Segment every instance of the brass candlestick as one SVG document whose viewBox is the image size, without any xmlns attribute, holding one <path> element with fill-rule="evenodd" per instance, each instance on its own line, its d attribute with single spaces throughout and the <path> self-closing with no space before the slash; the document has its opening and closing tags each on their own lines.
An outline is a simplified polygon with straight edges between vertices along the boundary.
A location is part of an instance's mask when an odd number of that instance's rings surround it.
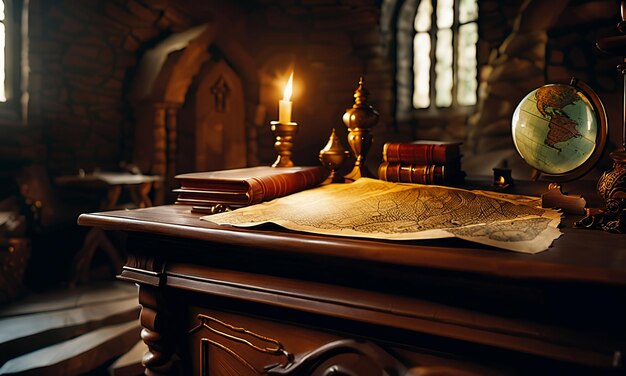
<svg viewBox="0 0 626 376">
<path fill-rule="evenodd" d="M 369 93 L 364 86 L 364 79 L 362 76 L 359 81 L 359 85 L 354 94 L 355 101 L 353 106 L 345 111 L 343 117 L 343 121 L 349 130 L 348 141 L 355 157 L 355 164 L 352 170 L 345 176 L 346 180 L 354 181 L 362 177 L 374 177 L 374 175 L 369 171 L 365 165 L 365 158 L 372 144 L 373 138 L 371 131 L 378 121 L 379 117 L 378 113 L 372 106 L 367 103 L 367 96 Z"/>
<path fill-rule="evenodd" d="M 272 167 L 293 167 L 294 165 L 293 161 L 291 160 L 293 143 L 292 141 L 297 131 L 297 123 L 293 122 L 285 123 L 281 123 L 277 121 L 271 121 L 271 129 L 275 136 L 276 140 L 274 146 L 278 153 L 279 154 L 276 160 L 272 165 Z"/>
<path fill-rule="evenodd" d="M 344 183 L 345 179 L 340 175 L 337 174 L 337 171 L 349 156 L 349 152 L 347 150 L 346 151 L 336 135 L 334 127 L 331 134 L 331 135 L 326 145 L 319 153 L 319 159 L 323 166 L 331 172 L 322 185 L 333 183 Z"/>
</svg>

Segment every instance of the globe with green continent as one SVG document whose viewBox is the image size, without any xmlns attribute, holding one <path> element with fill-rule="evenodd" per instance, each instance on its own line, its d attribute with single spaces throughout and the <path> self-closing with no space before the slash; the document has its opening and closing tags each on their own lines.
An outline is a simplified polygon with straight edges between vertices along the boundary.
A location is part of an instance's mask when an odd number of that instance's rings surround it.
<svg viewBox="0 0 626 376">
<path fill-rule="evenodd" d="M 512 134 L 515 147 L 524 160 L 532 167 L 546 174 L 557 175 L 569 173 L 584 164 L 592 155 L 596 147 L 596 141 L 598 133 L 598 115 L 587 96 L 574 86 L 559 84 L 550 84 L 541 87 L 529 93 L 520 103 L 513 114 L 512 123 Z"/>
</svg>

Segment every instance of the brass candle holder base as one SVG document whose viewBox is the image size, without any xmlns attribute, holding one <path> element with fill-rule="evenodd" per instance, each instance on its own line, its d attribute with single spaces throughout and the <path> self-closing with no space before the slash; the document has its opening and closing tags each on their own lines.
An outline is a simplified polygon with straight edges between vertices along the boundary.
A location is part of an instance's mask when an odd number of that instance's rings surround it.
<svg viewBox="0 0 626 376">
<path fill-rule="evenodd" d="M 276 139 L 274 146 L 278 153 L 279 154 L 276 160 L 272 165 L 272 167 L 293 167 L 294 163 L 291 159 L 292 154 L 293 140 L 298 128 L 296 122 L 282 123 L 275 121 L 271 121 L 271 129 Z"/>
</svg>

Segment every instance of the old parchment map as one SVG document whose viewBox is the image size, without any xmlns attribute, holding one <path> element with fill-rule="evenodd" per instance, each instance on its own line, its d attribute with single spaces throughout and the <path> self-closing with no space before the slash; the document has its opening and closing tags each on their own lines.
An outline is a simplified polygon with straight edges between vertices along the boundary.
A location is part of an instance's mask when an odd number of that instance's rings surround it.
<svg viewBox="0 0 626 376">
<path fill-rule="evenodd" d="M 289 229 L 320 234 L 398 240 L 412 240 L 456 237 L 479 243 L 525 253 L 537 253 L 547 249 L 553 241 L 561 235 L 557 227 L 560 221 L 560 213 L 554 210 L 535 207 L 537 203 L 533 198 L 478 191 L 469 191 L 447 187 L 392 183 L 372 179 L 362 178 L 351 184 L 333 184 L 291 195 L 268 202 L 201 218 L 215 223 L 246 227 L 272 222 Z"/>
</svg>

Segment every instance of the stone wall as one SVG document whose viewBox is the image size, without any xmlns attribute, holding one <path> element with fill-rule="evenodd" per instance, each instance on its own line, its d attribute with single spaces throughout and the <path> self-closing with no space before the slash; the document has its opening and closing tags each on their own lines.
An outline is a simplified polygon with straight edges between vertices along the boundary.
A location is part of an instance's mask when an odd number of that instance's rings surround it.
<svg viewBox="0 0 626 376">
<path fill-rule="evenodd" d="M 614 33 L 620 10 L 613 2 L 600 0 L 588 2 L 562 0 L 548 2 L 532 0 L 525 2 L 516 16 L 512 31 L 490 54 L 486 63 L 481 69 L 480 77 L 479 102 L 476 113 L 469 119 L 468 151 L 477 154 L 512 148 L 510 132 L 512 114 L 520 100 L 530 91 L 546 83 L 568 83 L 572 77 L 583 80 L 598 92 L 613 120 L 620 110 L 620 105 L 615 99 L 619 93 L 619 79 L 614 68 L 620 60 L 613 57 L 605 56 L 596 50 L 595 43 L 600 37 Z M 482 30 L 481 34 L 488 35 L 490 30 Z"/>
<path fill-rule="evenodd" d="M 267 109 L 266 124 L 277 118 L 277 103 L 282 94 L 282 89 L 291 68 L 295 68 L 294 119 L 301 125 L 294 149 L 294 160 L 303 164 L 317 163 L 317 154 L 325 144 L 334 126 L 337 130 L 337 134 L 347 147 L 346 137 L 347 131 L 341 120 L 343 113 L 353 102 L 353 94 L 361 75 L 365 75 L 366 86 L 370 92 L 370 102 L 382 115 L 376 130 L 378 142 L 371 154 L 378 153 L 375 148 L 380 148 L 391 128 L 392 89 L 391 64 L 382 51 L 378 25 L 380 10 L 374 0 L 285 0 L 281 1 L 260 1 L 261 6 L 247 16 L 247 40 L 251 52 L 258 62 L 261 76 L 261 101 Z M 272 147 L 273 139 L 267 126 L 259 131 L 259 149 L 261 162 L 269 163 L 276 157 Z"/>
<path fill-rule="evenodd" d="M 381 1 L 372 0 L 247 0 L 239 2 L 175 0 L 30 0 L 30 56 L 31 68 L 29 125 L 8 127 L 0 143 L 0 158 L 17 156 L 46 163 L 53 174 L 74 173 L 79 168 L 116 168 L 120 161 L 131 161 L 135 144 L 133 116 L 127 97 L 129 85 L 136 73 L 137 64 L 143 52 L 173 33 L 218 18 L 253 58 L 259 75 L 262 124 L 258 130 L 259 159 L 262 164 L 270 163 L 274 159 L 273 138 L 269 130 L 269 121 L 277 118 L 277 104 L 290 69 L 295 68 L 294 120 L 301 125 L 295 148 L 295 161 L 301 164 L 316 163 L 317 153 L 335 126 L 342 141 L 347 133 L 341 119 L 344 110 L 352 104 L 352 95 L 360 75 L 365 74 L 371 102 L 381 114 L 380 124 L 375 128 L 376 138 L 371 154 L 372 161 L 378 158 L 382 142 L 389 140 L 404 140 L 426 134 L 431 138 L 465 137 L 467 116 L 428 119 L 414 128 L 405 124 L 393 128 L 394 93 L 394 64 L 380 42 Z M 592 47 L 596 39 L 613 31 L 613 25 L 618 19 L 618 8 L 613 1 L 597 0 L 589 2 L 572 0 L 547 32 L 544 68 L 541 72 L 545 81 L 561 81 L 575 75 L 589 83 L 602 97 L 619 98 L 618 78 L 614 73 L 615 59 L 602 56 Z M 478 55 L 482 83 L 494 70 L 493 64 L 501 55 L 496 52 L 512 29 L 522 1 L 481 0 Z M 510 104 L 495 107 L 505 121 L 516 101 L 505 88 L 502 95 Z M 620 105 L 612 102 L 607 105 L 610 116 Z M 486 133 L 481 129 L 474 141 L 481 140 Z M 505 136 L 501 126 L 495 126 L 501 139 Z M 512 75 L 510 79 L 519 83 L 520 76 Z M 389 36 L 389 28 L 382 34 Z"/>
<path fill-rule="evenodd" d="M 419 0 L 383 0 L 381 25 L 383 39 L 391 60 L 395 59 L 395 69 L 398 130 L 410 130 L 410 137 L 426 139 L 466 139 L 466 156 L 507 149 L 513 153 L 510 131 L 512 113 L 523 96 L 535 88 L 547 82 L 567 82 L 574 76 L 586 82 L 597 91 L 607 107 L 611 124 L 619 124 L 621 111 L 619 81 L 614 69 L 620 58 L 604 56 L 595 49 L 595 43 L 600 37 L 615 33 L 615 26 L 619 18 L 619 7 L 614 1 L 600 0 L 589 1 L 575 0 L 566 1 L 520 0 L 509 1 L 479 0 L 479 41 L 477 47 L 479 79 L 479 104 L 471 111 L 414 111 L 411 104 L 412 82 L 412 55 L 413 21 Z M 619 127 L 613 127 L 612 140 L 618 139 Z"/>
<path fill-rule="evenodd" d="M 18 153 L 25 158 L 45 163 L 52 174 L 74 173 L 79 169 L 115 169 L 121 161 L 131 161 L 135 144 L 133 115 L 128 99 L 128 90 L 143 52 L 173 33 L 185 30 L 194 25 L 217 19 L 254 57 L 262 84 L 260 95 L 265 107 L 265 128 L 259 129 L 260 160 L 267 164 L 274 158 L 273 139 L 269 131 L 269 121 L 277 118 L 277 104 L 288 69 L 295 67 L 296 91 L 294 98 L 294 120 L 302 125 L 296 144 L 296 162 L 316 164 L 317 152 L 324 144 L 333 126 L 345 134 L 341 118 L 344 109 L 352 104 L 352 95 L 360 75 L 366 74 L 373 104 L 381 111 L 383 122 L 390 124 L 391 89 L 390 65 L 380 52 L 377 25 L 380 11 L 374 0 L 302 0 L 225 2 L 217 0 L 206 2 L 155 0 L 98 0 L 90 1 L 68 0 L 30 0 L 30 109 L 29 125 L 12 127 L 0 143 L 0 156 Z"/>
<path fill-rule="evenodd" d="M 188 28 L 191 24 L 191 20 L 167 5 L 167 1 L 60 1 L 31 0 L 30 46 L 31 64 L 30 84 L 31 114 L 28 128 L 39 131 L 45 143 L 44 155 L 40 155 L 53 173 L 74 173 L 79 168 L 90 170 L 96 168 L 108 169 L 116 168 L 121 161 L 128 161 L 133 144 L 132 122 L 125 97 L 126 89 L 142 47 L 150 45 L 164 34 Z"/>
</svg>

